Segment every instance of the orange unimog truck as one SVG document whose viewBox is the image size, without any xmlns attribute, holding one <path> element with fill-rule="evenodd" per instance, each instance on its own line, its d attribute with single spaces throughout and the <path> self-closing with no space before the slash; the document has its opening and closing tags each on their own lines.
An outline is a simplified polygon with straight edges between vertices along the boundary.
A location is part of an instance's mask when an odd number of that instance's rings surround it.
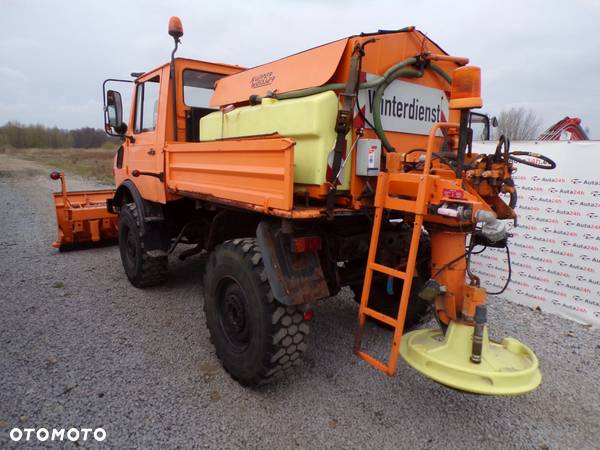
<svg viewBox="0 0 600 450">
<path fill-rule="evenodd" d="M 305 350 L 312 304 L 350 286 L 360 304 L 354 353 L 386 374 L 394 375 L 399 354 L 416 369 L 439 382 L 463 390 L 486 394 L 516 394 L 533 390 L 541 381 L 537 358 L 526 346 L 511 338 L 495 343 L 488 339 L 485 315 L 486 291 L 468 268 L 474 247 L 507 247 L 507 231 L 501 219 L 515 220 L 514 161 L 540 165 L 540 159 L 519 157 L 502 138 L 495 155 L 476 154 L 469 127 L 470 109 L 481 107 L 479 67 L 469 66 L 466 58 L 450 56 L 415 27 L 350 36 L 252 69 L 173 57 L 183 32 L 179 18 L 171 18 L 169 32 L 176 42 L 170 63 L 135 76 L 130 118 L 124 123 L 120 92 L 105 89 L 106 131 L 123 139 L 113 163 L 117 189 L 107 203 L 109 212 L 118 215 L 118 240 L 125 273 L 133 285 L 142 289 L 166 281 L 169 255 L 178 244 L 192 245 L 178 255 L 182 259 L 201 252 L 209 253 L 204 273 L 204 312 L 217 356 L 231 376 L 244 385 L 256 386 L 270 381 L 299 364 Z M 389 359 L 376 359 L 362 347 L 366 319 L 381 323 L 392 332 Z M 436 318 L 440 327 L 404 333 L 431 316 Z"/>
</svg>

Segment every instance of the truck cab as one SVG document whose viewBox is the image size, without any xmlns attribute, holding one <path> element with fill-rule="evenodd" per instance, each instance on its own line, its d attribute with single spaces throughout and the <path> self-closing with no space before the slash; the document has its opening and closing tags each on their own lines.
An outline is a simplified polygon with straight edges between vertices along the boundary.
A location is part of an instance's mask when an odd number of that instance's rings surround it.
<svg viewBox="0 0 600 450">
<path fill-rule="evenodd" d="M 135 177 L 135 185 L 143 199 L 165 205 L 169 197 L 164 184 L 165 164 L 165 143 L 170 142 L 196 142 L 200 141 L 199 124 L 201 117 L 217 110 L 209 106 L 209 100 L 213 93 L 216 80 L 244 69 L 238 66 L 212 63 L 182 58 L 176 58 L 171 62 L 139 75 L 134 82 L 129 121 L 115 124 L 117 129 L 127 129 L 122 135 L 123 142 L 117 153 L 114 164 L 115 183 L 118 187 L 125 181 Z M 116 119 L 118 110 L 122 111 L 121 96 L 118 91 L 108 91 L 107 96 L 110 115 Z"/>
</svg>

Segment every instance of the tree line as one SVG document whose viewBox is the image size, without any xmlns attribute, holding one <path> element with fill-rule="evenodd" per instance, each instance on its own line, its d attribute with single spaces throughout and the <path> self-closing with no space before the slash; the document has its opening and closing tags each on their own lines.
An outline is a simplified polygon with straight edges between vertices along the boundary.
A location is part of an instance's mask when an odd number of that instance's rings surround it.
<svg viewBox="0 0 600 450">
<path fill-rule="evenodd" d="M 90 127 L 85 127 L 69 130 L 56 127 L 51 128 L 40 124 L 32 125 L 25 125 L 18 122 L 11 121 L 0 127 L 0 147 L 10 146 L 16 148 L 96 148 L 108 143 L 112 144 L 116 144 L 117 140 L 106 135 L 103 130 Z"/>
</svg>

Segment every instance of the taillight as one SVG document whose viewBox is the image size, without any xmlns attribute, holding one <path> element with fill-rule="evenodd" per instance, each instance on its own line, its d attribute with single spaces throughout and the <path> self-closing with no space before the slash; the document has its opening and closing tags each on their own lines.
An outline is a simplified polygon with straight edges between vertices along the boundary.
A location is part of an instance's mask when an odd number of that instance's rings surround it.
<svg viewBox="0 0 600 450">
<path fill-rule="evenodd" d="M 52 180 L 56 180 L 60 179 L 60 173 L 56 171 L 54 171 L 50 173 L 50 177 Z"/>
<path fill-rule="evenodd" d="M 132 169 L 131 175 L 134 177 L 139 177 L 141 173 L 138 169 L 134 169 L 133 171 Z"/>
<path fill-rule="evenodd" d="M 291 239 L 291 253 L 300 253 L 312 251 L 317 251 L 321 250 L 321 238 L 317 236 L 312 236 L 308 237 L 297 237 Z"/>
<path fill-rule="evenodd" d="M 314 316 L 314 311 L 313 309 L 309 309 L 304 312 L 303 319 L 305 321 L 311 321 Z"/>
<path fill-rule="evenodd" d="M 481 91 L 481 68 L 474 66 L 467 66 L 458 68 L 453 72 L 449 107 L 452 109 L 463 109 L 478 108 L 482 106 Z"/>
</svg>

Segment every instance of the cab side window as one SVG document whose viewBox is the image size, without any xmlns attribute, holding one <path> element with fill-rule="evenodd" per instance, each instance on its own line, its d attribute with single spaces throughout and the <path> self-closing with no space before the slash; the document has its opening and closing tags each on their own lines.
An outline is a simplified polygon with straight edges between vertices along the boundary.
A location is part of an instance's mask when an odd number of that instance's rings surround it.
<svg viewBox="0 0 600 450">
<path fill-rule="evenodd" d="M 209 101 L 214 92 L 214 86 L 216 81 L 224 77 L 224 75 L 213 73 L 189 69 L 183 70 L 183 95 L 185 104 L 193 108 L 202 108 L 209 109 L 212 111 L 217 109 L 215 108 L 209 108 Z"/>
<path fill-rule="evenodd" d="M 225 76 L 220 74 L 190 69 L 185 69 L 183 72 L 182 82 L 183 90 L 183 98 L 186 108 L 186 142 L 200 142 L 200 128 L 199 124 L 201 118 L 217 110 L 209 106 L 210 99 L 214 92 L 215 81 Z"/>
<path fill-rule="evenodd" d="M 158 107 L 160 84 L 160 79 L 158 76 L 137 85 L 136 92 L 136 104 L 135 127 L 135 133 L 142 133 L 152 131 L 156 129 L 158 113 Z"/>
</svg>

